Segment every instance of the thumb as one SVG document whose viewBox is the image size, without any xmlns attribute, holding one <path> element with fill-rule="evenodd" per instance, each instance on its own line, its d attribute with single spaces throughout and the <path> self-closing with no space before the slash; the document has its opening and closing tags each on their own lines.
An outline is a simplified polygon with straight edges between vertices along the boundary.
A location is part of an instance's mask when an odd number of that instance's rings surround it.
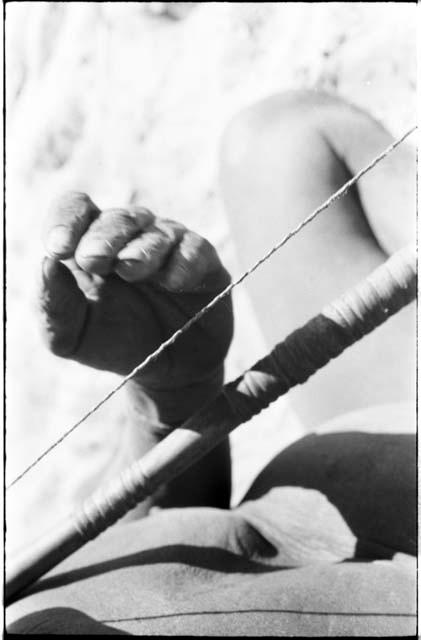
<svg viewBox="0 0 421 640">
<path fill-rule="evenodd" d="M 54 259 L 46 257 L 43 262 L 42 269 L 42 279 L 40 295 L 40 301 L 41 328 L 45 342 L 54 354 L 63 357 L 70 357 L 77 351 L 82 335 L 88 310 L 88 303 L 70 270 L 62 263 Z"/>
</svg>

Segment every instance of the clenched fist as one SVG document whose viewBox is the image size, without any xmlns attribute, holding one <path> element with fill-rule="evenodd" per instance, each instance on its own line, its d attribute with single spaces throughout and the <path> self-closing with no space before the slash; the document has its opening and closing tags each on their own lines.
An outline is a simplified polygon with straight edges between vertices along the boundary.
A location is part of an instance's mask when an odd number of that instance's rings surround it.
<svg viewBox="0 0 421 640">
<path fill-rule="evenodd" d="M 101 210 L 84 193 L 70 192 L 61 197 L 53 206 L 46 225 L 45 238 L 48 257 L 44 261 L 40 301 L 42 329 L 48 345 L 56 355 L 72 359 L 95 368 L 126 375 L 229 283 L 230 279 L 213 246 L 206 240 L 177 222 L 157 217 L 142 207 Z M 205 387 L 220 384 L 222 367 L 232 336 L 233 326 L 231 301 L 226 297 L 136 377 L 136 383 L 150 395 L 159 398 L 175 392 L 182 398 L 184 391 L 206 396 Z"/>
</svg>

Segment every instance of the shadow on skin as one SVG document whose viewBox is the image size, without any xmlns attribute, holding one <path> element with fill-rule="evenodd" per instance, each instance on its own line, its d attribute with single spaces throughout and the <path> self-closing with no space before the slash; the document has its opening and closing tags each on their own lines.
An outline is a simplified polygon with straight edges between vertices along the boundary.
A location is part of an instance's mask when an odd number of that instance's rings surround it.
<svg viewBox="0 0 421 640">
<path fill-rule="evenodd" d="M 237 615 L 255 613 L 259 614 L 270 613 L 293 614 L 311 616 L 367 617 L 414 618 L 414 614 L 407 612 L 390 613 L 378 611 L 359 612 L 345 611 L 314 611 L 279 608 L 253 608 L 229 610 L 210 610 L 190 612 L 180 612 L 167 614 L 139 616 L 98 621 L 76 609 L 65 607 L 52 607 L 22 617 L 8 627 L 8 634 L 43 634 L 102 635 L 133 635 L 127 632 L 108 626 L 108 624 L 116 624 L 124 622 L 129 622 L 209 615 L 223 615 L 232 614 Z"/>
<path fill-rule="evenodd" d="M 246 495 L 243 501 L 257 500 L 274 487 L 296 486 L 320 491 L 336 507 L 358 540 L 355 553 L 355 558 L 390 559 L 398 551 L 412 555 L 416 554 L 416 442 L 414 434 L 391 434 L 352 431 L 336 433 L 314 434 L 306 436 L 279 453 L 259 475 Z"/>
<path fill-rule="evenodd" d="M 125 632 L 106 625 L 92 618 L 79 610 L 68 607 L 52 607 L 26 615 L 10 625 L 7 630 L 7 634 L 35 634 L 39 635 L 44 634 L 65 635 L 69 634 L 76 635 L 132 635 Z"/>
<path fill-rule="evenodd" d="M 355 562 L 357 558 L 368 563 L 374 559 L 391 559 L 397 551 L 414 554 L 416 549 L 416 466 L 416 444 L 414 435 L 354 432 L 313 434 L 305 437 L 277 455 L 258 477 L 245 497 L 245 501 L 257 500 L 276 487 L 297 487 L 316 490 L 324 495 L 338 510 L 358 540 L 355 557 L 347 562 Z M 41 580 L 23 595 L 40 592 L 127 567 L 174 563 L 227 574 L 243 573 L 260 575 L 293 568 L 266 564 L 216 546 L 199 546 L 191 544 L 172 544 L 145 550 L 71 570 Z M 310 606 L 308 611 L 289 609 L 248 609 L 229 611 L 178 612 L 160 616 L 141 616 L 97 621 L 78 610 L 67 607 L 47 608 L 19 619 L 9 627 L 8 633 L 59 634 L 61 628 L 64 633 L 94 635 L 128 634 L 108 626 L 120 622 L 205 614 L 230 614 L 275 612 L 313 615 L 413 617 L 411 613 L 403 611 L 396 614 L 374 610 L 365 613 L 348 611 L 346 606 L 342 612 L 316 611 Z M 276 549 L 265 546 L 267 558 L 276 556 Z"/>
<path fill-rule="evenodd" d="M 54 588 L 108 572 L 127 567 L 165 563 L 177 563 L 225 573 L 260 573 L 278 571 L 285 568 L 278 566 L 268 565 L 254 561 L 217 547 L 202 547 L 190 545 L 170 545 L 147 550 L 72 570 L 50 577 L 42 579 L 29 589 L 25 591 L 24 596 Z"/>
</svg>

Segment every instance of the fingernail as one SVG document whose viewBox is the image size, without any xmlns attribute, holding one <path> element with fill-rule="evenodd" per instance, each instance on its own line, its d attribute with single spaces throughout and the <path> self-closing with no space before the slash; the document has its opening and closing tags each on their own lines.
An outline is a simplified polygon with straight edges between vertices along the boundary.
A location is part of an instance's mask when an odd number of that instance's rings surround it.
<svg viewBox="0 0 421 640">
<path fill-rule="evenodd" d="M 42 263 L 42 273 L 43 277 L 47 280 L 49 280 L 53 274 L 57 264 L 55 260 L 51 258 L 46 256 L 43 260 Z"/>
<path fill-rule="evenodd" d="M 129 282 L 142 280 L 144 276 L 141 269 L 139 269 L 139 265 L 141 266 L 138 261 L 125 260 L 123 261 L 118 261 L 115 266 L 114 271 L 121 277 Z"/>
<path fill-rule="evenodd" d="M 50 232 L 47 239 L 47 248 L 50 253 L 55 255 L 59 255 L 64 254 L 68 252 L 72 249 L 71 243 L 72 239 L 71 234 L 68 228 L 64 226 L 58 226 L 53 229 Z"/>
<path fill-rule="evenodd" d="M 140 262 L 144 259 L 149 257 L 142 252 L 139 260 L 139 249 L 136 249 L 136 246 L 129 246 L 124 248 L 119 252 L 117 257 L 119 261 Z"/>
<path fill-rule="evenodd" d="M 79 246 L 78 251 L 79 256 L 85 258 L 107 258 L 113 255 L 113 247 L 111 243 L 107 241 L 101 241 L 93 239 L 91 240 L 86 240 Z"/>
<path fill-rule="evenodd" d="M 139 261 L 131 259 L 126 259 L 122 260 L 118 260 L 117 266 L 121 267 L 126 270 L 130 270 L 134 267 L 136 267 L 141 264 Z"/>
</svg>

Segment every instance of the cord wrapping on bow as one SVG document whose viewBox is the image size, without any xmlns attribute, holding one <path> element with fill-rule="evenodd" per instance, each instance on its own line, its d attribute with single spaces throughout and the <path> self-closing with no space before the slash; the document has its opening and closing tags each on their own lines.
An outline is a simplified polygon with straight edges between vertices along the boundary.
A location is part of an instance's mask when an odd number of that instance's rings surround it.
<svg viewBox="0 0 421 640">
<path fill-rule="evenodd" d="M 316 316 L 281 342 L 264 358 L 259 361 L 248 371 L 239 378 L 224 387 L 224 393 L 234 414 L 238 414 L 239 424 L 246 421 L 266 407 L 275 399 L 284 394 L 295 385 L 302 384 L 319 369 L 338 356 L 347 348 L 377 327 L 411 301 L 416 296 L 416 259 L 415 252 L 410 246 L 396 253 L 358 285 L 347 291 L 339 298 L 328 305 Z"/>
<path fill-rule="evenodd" d="M 398 252 L 376 270 L 364 281 L 327 306 L 304 326 L 296 330 L 240 377 L 224 386 L 221 392 L 180 427 L 172 432 L 142 458 L 122 473 L 119 479 L 104 491 L 97 491 L 73 518 L 66 520 L 57 532 L 32 550 L 9 571 L 6 586 L 6 599 L 11 597 L 119 519 L 141 500 L 181 473 L 213 448 L 237 426 L 251 418 L 292 387 L 301 384 L 332 359 L 414 299 L 416 294 L 416 257 L 413 249 L 409 247 Z"/>
<path fill-rule="evenodd" d="M 139 460 L 137 460 L 120 474 L 118 484 L 114 481 L 104 488 L 100 488 L 85 500 L 81 508 L 75 515 L 75 525 L 80 534 L 86 542 L 93 539 L 117 521 L 144 499 L 152 492 L 148 479 Z"/>
<path fill-rule="evenodd" d="M 374 158 L 305 218 L 295 227 L 291 230 L 252 265 L 201 309 L 181 327 L 176 331 L 155 350 L 151 353 L 75 423 L 44 451 L 6 487 L 6 491 L 17 483 L 32 469 L 40 463 L 42 459 L 52 451 L 60 444 L 127 383 L 131 379 L 159 357 L 163 351 L 169 347 L 195 323 L 199 321 L 206 313 L 227 296 L 240 284 L 269 259 L 282 247 L 325 210 L 342 197 L 367 173 L 386 157 L 412 134 L 418 127 L 414 126 L 403 134 Z"/>
</svg>

